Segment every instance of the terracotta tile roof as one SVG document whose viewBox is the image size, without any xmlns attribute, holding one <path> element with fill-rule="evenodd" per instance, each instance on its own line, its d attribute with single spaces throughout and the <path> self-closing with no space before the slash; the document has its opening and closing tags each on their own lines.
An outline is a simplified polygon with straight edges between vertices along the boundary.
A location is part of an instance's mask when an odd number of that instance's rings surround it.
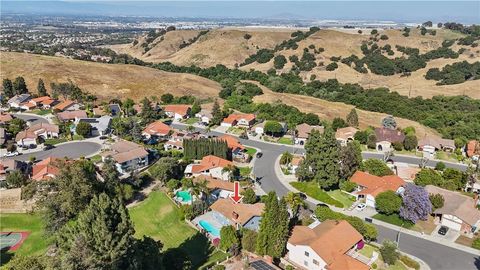
<svg viewBox="0 0 480 270">
<path fill-rule="evenodd" d="M 335 134 L 336 139 L 339 139 L 346 140 L 350 138 L 353 139 L 354 137 L 354 136 L 358 130 L 359 129 L 357 129 L 353 127 L 347 127 L 343 128 L 338 128 Z"/>
<path fill-rule="evenodd" d="M 203 157 L 200 163 L 198 164 L 194 164 L 192 167 L 192 173 L 198 173 L 215 168 L 219 167 L 223 168 L 233 164 L 232 162 L 213 155 L 210 155 Z"/>
<path fill-rule="evenodd" d="M 210 176 L 206 176 L 200 175 L 202 176 L 195 177 L 192 182 L 199 183 L 205 181 L 207 182 L 207 187 L 210 189 L 220 189 L 234 192 L 234 184 L 233 182 L 216 179 Z M 238 191 L 243 192 L 243 188 L 240 187 Z"/>
<path fill-rule="evenodd" d="M 242 119 L 246 120 L 248 122 L 255 120 L 256 118 L 255 114 L 230 114 L 229 116 L 223 119 L 223 122 L 226 123 L 232 124 L 236 122 L 236 121 L 240 121 Z"/>
<path fill-rule="evenodd" d="M 397 171 L 397 175 L 401 178 L 408 181 L 413 181 L 415 178 L 417 173 L 422 170 L 418 167 L 402 166 L 397 166 L 396 171 Z"/>
<path fill-rule="evenodd" d="M 362 235 L 357 231 L 346 221 L 339 221 L 327 220 L 312 228 L 305 226 L 295 226 L 289 239 L 288 242 L 293 245 L 303 245 L 308 246 L 314 250 L 327 264 L 327 269 L 342 270 L 366 270 L 370 268 L 368 266 L 360 262 L 357 263 L 356 260 L 345 254 L 347 252 L 359 242 L 363 240 Z"/>
<path fill-rule="evenodd" d="M 15 141 L 18 142 L 24 139 L 36 139 L 37 137 L 37 136 L 33 131 L 29 130 L 26 130 L 18 132 L 15 138 Z"/>
<path fill-rule="evenodd" d="M 170 145 L 179 147 L 183 147 L 183 141 L 172 140 L 168 140 L 170 141 L 165 142 L 165 145 Z"/>
<path fill-rule="evenodd" d="M 62 102 L 61 102 L 55 106 L 54 105 L 54 109 L 56 109 L 62 111 L 72 105 L 76 103 L 75 102 L 71 100 L 66 100 Z"/>
<path fill-rule="evenodd" d="M 396 142 L 403 142 L 405 138 L 405 135 L 400 131 L 392 129 L 384 128 L 375 128 L 376 142 L 386 141 L 391 143 Z"/>
<path fill-rule="evenodd" d="M 54 100 L 49 96 L 41 96 L 43 97 L 39 97 L 31 99 L 29 102 L 36 103 L 42 103 L 42 104 L 47 101 Z"/>
<path fill-rule="evenodd" d="M 163 136 L 168 135 L 168 134 L 171 130 L 170 126 L 167 125 L 161 121 L 156 121 L 154 122 L 149 124 L 143 131 L 143 133 L 146 133 L 152 135 L 158 135 Z"/>
<path fill-rule="evenodd" d="M 77 110 L 73 111 L 70 111 L 60 112 L 56 114 L 60 121 L 66 121 L 73 120 L 76 118 L 87 118 L 87 115 L 85 111 L 83 110 Z"/>
<path fill-rule="evenodd" d="M 56 102 L 56 100 L 52 99 L 48 99 L 50 100 L 46 100 L 41 103 L 44 105 L 50 105 Z"/>
<path fill-rule="evenodd" d="M 467 148 L 467 157 L 471 157 L 475 155 L 480 155 L 480 144 L 479 142 L 475 140 L 470 140 L 472 141 L 469 141 L 466 148 Z"/>
<path fill-rule="evenodd" d="M 246 204 L 240 203 L 236 204 L 230 199 L 219 199 L 209 207 L 213 210 L 220 213 L 231 221 L 232 224 L 239 224 L 243 225 L 246 223 L 252 218 L 256 216 L 261 216 L 264 207 L 264 203 Z"/>
<path fill-rule="evenodd" d="M 399 177 L 395 175 L 389 175 L 381 177 L 369 174 L 365 172 L 360 171 L 356 171 L 350 180 L 365 188 L 362 190 L 355 193 L 360 194 L 369 194 L 375 197 L 380 193 L 388 190 L 397 191 L 400 187 L 405 185 L 405 181 Z"/>
<path fill-rule="evenodd" d="M 217 138 L 220 140 L 226 141 L 228 148 L 234 150 L 238 148 L 239 149 L 245 149 L 245 147 L 240 143 L 238 139 L 232 136 L 226 135 L 224 135 Z"/>
<path fill-rule="evenodd" d="M 189 110 L 191 107 L 190 105 L 186 105 L 177 104 L 173 105 L 167 105 L 164 107 L 164 111 L 167 112 L 171 112 L 179 114 L 183 116 L 183 115 L 187 115 Z"/>
<path fill-rule="evenodd" d="M 312 131 L 313 130 L 317 130 L 321 133 L 325 132 L 324 131 L 324 127 L 322 126 L 312 126 L 305 123 L 303 123 L 301 124 L 296 126 L 297 136 L 299 138 L 306 139 Z"/>
<path fill-rule="evenodd" d="M 36 133 L 39 132 L 46 132 L 59 133 L 59 126 L 54 124 L 42 123 L 37 124 L 33 125 L 27 129 L 30 131 L 32 131 Z"/>
<path fill-rule="evenodd" d="M 48 158 L 43 160 L 32 167 L 32 176 L 31 178 L 36 181 L 41 181 L 51 179 L 51 178 L 56 176 L 60 173 L 60 169 L 58 168 L 56 162 L 60 161 L 59 160 L 59 159 L 51 157 Z"/>
<path fill-rule="evenodd" d="M 111 151 L 104 152 L 101 156 L 111 156 L 117 163 L 121 163 L 138 158 L 142 158 L 148 156 L 148 152 L 144 148 L 144 147 L 136 143 L 124 140 L 120 140 L 111 146 Z"/>
<path fill-rule="evenodd" d="M 12 120 L 13 120 L 13 118 L 11 114 L 7 113 L 0 113 L 0 123 L 6 123 Z"/>
<path fill-rule="evenodd" d="M 292 158 L 291 165 L 295 166 L 299 166 L 301 162 L 302 162 L 304 158 L 301 156 L 295 156 Z"/>
<path fill-rule="evenodd" d="M 480 211 L 476 207 L 476 201 L 472 198 L 468 196 L 458 193 L 454 191 L 447 190 L 431 185 L 427 185 L 425 188 L 429 194 L 441 194 L 444 199 L 444 206 L 434 211 L 437 214 L 446 214 L 453 215 L 459 218 L 470 225 L 475 225 L 480 219 Z"/>
<path fill-rule="evenodd" d="M 437 149 L 448 148 L 455 149 L 455 144 L 454 140 L 448 139 L 444 139 L 437 136 L 432 136 L 426 135 L 426 136 L 418 141 L 418 145 L 421 149 L 422 148 L 427 145 L 433 146 Z"/>
<path fill-rule="evenodd" d="M 28 102 L 24 102 L 26 103 L 21 103 L 20 105 L 21 107 L 25 107 L 29 109 L 35 108 L 36 106 L 35 104 Z"/>
</svg>

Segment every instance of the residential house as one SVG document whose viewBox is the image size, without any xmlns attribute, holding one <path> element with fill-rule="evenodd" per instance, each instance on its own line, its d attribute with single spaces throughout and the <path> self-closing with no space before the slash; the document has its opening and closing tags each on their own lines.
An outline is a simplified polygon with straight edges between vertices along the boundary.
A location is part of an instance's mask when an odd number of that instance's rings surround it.
<svg viewBox="0 0 480 270">
<path fill-rule="evenodd" d="M 229 199 L 232 194 L 233 197 L 234 193 L 234 184 L 233 182 L 216 179 L 210 176 L 202 176 L 195 177 L 193 180 L 194 183 L 200 183 L 204 181 L 206 182 L 207 186 L 207 187 L 210 191 L 210 196 L 215 200 L 222 198 Z M 239 192 L 244 192 L 243 188 L 239 187 Z"/>
<path fill-rule="evenodd" d="M 237 160 L 241 162 L 245 161 L 248 159 L 248 155 L 246 154 L 246 150 L 244 146 L 240 143 L 238 139 L 232 136 L 228 135 L 224 135 L 219 137 L 218 136 L 218 140 L 222 140 L 225 141 L 232 154 L 232 159 Z"/>
<path fill-rule="evenodd" d="M 57 113 L 56 115 L 59 121 L 64 122 L 70 121 L 74 121 L 77 118 L 88 118 L 87 113 L 83 110 L 76 110 L 72 111 L 66 111 Z"/>
<path fill-rule="evenodd" d="M 417 173 L 421 171 L 421 169 L 418 165 L 416 166 L 411 166 L 408 164 L 397 163 L 394 167 L 394 171 L 396 175 L 403 179 L 405 181 L 412 182 L 415 178 L 417 174 Z"/>
<path fill-rule="evenodd" d="M 437 136 L 426 135 L 426 136 L 418 141 L 418 149 L 423 152 L 424 157 L 426 157 L 433 158 L 434 156 L 436 151 L 440 150 L 449 151 L 451 152 L 455 150 L 455 144 L 454 140 L 448 139 L 444 139 Z"/>
<path fill-rule="evenodd" d="M 238 203 L 234 203 L 230 198 L 226 199 L 221 198 L 211 205 L 210 209 L 220 215 L 225 219 L 229 221 L 230 225 L 233 225 L 237 229 L 245 228 L 251 230 L 258 231 L 260 223 L 261 217 L 264 207 L 263 203 L 248 204 Z"/>
<path fill-rule="evenodd" d="M 376 147 L 377 151 L 388 151 L 392 148 L 392 144 L 397 142 L 401 143 L 405 140 L 405 136 L 404 133 L 398 130 L 386 128 L 381 127 L 383 128 L 376 128 L 375 130 L 376 142 Z"/>
<path fill-rule="evenodd" d="M 23 94 L 19 95 L 16 95 L 8 100 L 7 102 L 10 108 L 13 108 L 20 109 L 22 103 L 28 102 L 27 101 L 31 98 L 30 94 Z"/>
<path fill-rule="evenodd" d="M 64 111 L 75 111 L 80 109 L 80 104 L 71 100 L 65 100 L 61 102 L 54 106 L 53 110 Z"/>
<path fill-rule="evenodd" d="M 156 121 L 151 123 L 143 130 L 142 135 L 143 136 L 148 140 L 152 138 L 156 139 L 160 139 L 163 140 L 168 139 L 169 135 L 171 134 L 172 130 L 168 125 L 159 120 Z"/>
<path fill-rule="evenodd" d="M 356 133 L 359 130 L 353 127 L 346 127 L 344 128 L 340 128 L 336 130 L 335 136 L 336 140 L 343 146 L 346 146 L 348 142 L 353 141 Z"/>
<path fill-rule="evenodd" d="M 263 135 L 265 132 L 264 128 L 267 121 L 262 121 L 264 122 L 259 123 L 254 126 L 254 130 L 256 134 Z M 281 134 L 284 134 L 287 130 L 287 124 L 283 122 L 279 122 L 282 127 L 282 128 Z"/>
<path fill-rule="evenodd" d="M 139 169 L 148 165 L 149 163 L 149 154 L 144 147 L 136 143 L 124 140 L 120 140 L 112 145 L 109 150 L 101 154 L 102 158 L 102 161 L 104 161 L 108 158 L 112 158 L 116 163 L 116 167 L 119 172 L 123 174 Z"/>
<path fill-rule="evenodd" d="M 186 139 L 194 139 L 198 138 L 202 136 L 199 132 L 193 132 L 189 133 L 189 132 L 178 131 L 174 131 L 169 137 L 168 141 L 164 143 L 164 147 L 165 151 L 168 151 L 173 149 L 182 151 L 183 149 L 183 140 Z"/>
<path fill-rule="evenodd" d="M 298 125 L 297 124 L 296 129 L 295 144 L 304 145 L 309 136 L 310 133 L 314 130 L 316 130 L 323 134 L 324 130 L 324 127 L 322 126 L 312 126 L 305 123 L 303 123 Z"/>
<path fill-rule="evenodd" d="M 208 111 L 204 109 L 203 108 L 200 112 L 195 115 L 195 117 L 199 118 L 201 123 L 204 125 L 208 125 L 210 122 L 213 116 L 210 111 Z"/>
<path fill-rule="evenodd" d="M 110 127 L 112 119 L 112 117 L 107 115 L 97 118 L 76 118 L 74 124 L 76 126 L 81 122 L 85 122 L 90 124 L 91 126 L 91 130 L 90 135 L 93 136 L 102 136 L 106 135 L 110 133 Z"/>
<path fill-rule="evenodd" d="M 13 116 L 11 114 L 7 113 L 0 112 L 0 125 L 3 125 L 11 121 L 12 119 L 13 121 Z"/>
<path fill-rule="evenodd" d="M 463 233 L 473 233 L 477 231 L 480 226 L 480 211 L 476 208 L 478 201 L 478 195 L 475 199 L 457 192 L 444 189 L 431 185 L 427 185 L 425 188 L 429 194 L 441 194 L 444 199 L 444 206 L 435 210 L 433 214 L 435 217 L 435 221 L 456 231 L 459 231 Z"/>
<path fill-rule="evenodd" d="M 472 140 L 468 142 L 466 146 L 466 153 L 467 157 L 471 158 L 477 161 L 480 156 L 480 142 L 475 140 Z"/>
<path fill-rule="evenodd" d="M 113 117 L 120 116 L 121 116 L 122 112 L 121 108 L 120 108 L 119 104 L 108 104 L 103 107 L 97 107 L 93 108 L 93 114 L 96 116 L 100 116 L 109 115 Z"/>
<path fill-rule="evenodd" d="M 41 97 L 34 98 L 28 101 L 28 103 L 32 104 L 34 107 L 46 109 L 50 109 L 52 104 L 56 101 L 49 96 L 43 96 Z"/>
<path fill-rule="evenodd" d="M 294 175 L 296 172 L 301 163 L 304 159 L 302 156 L 295 155 L 292 159 L 291 164 L 290 162 L 289 172 Z"/>
<path fill-rule="evenodd" d="M 186 176 L 190 176 L 197 177 L 202 175 L 224 180 L 226 181 L 230 180 L 230 173 L 225 171 L 224 172 L 224 168 L 228 166 L 233 166 L 233 163 L 231 161 L 212 155 L 204 156 L 200 162 L 201 163 L 193 164 L 189 164 L 186 168 L 184 172 Z"/>
<path fill-rule="evenodd" d="M 31 179 L 35 181 L 42 181 L 49 180 L 56 177 L 60 172 L 59 164 L 60 160 L 61 159 L 50 157 L 47 158 L 39 162 L 32 167 L 32 174 Z"/>
<path fill-rule="evenodd" d="M 184 119 L 189 118 L 189 116 L 191 109 L 191 105 L 186 105 L 177 104 L 173 105 L 166 105 L 164 108 L 165 114 L 169 117 L 173 118 L 173 119 L 178 121 Z"/>
<path fill-rule="evenodd" d="M 6 141 L 6 137 L 7 139 L 5 129 L 0 127 L 0 147 L 4 145 Z"/>
<path fill-rule="evenodd" d="M 50 138 L 57 138 L 59 135 L 59 129 L 58 125 L 45 123 L 39 123 L 31 126 L 25 130 L 18 133 L 16 137 L 16 141 L 17 145 L 22 146 L 28 146 L 37 144 L 37 139 L 40 138 L 44 140 Z"/>
<path fill-rule="evenodd" d="M 368 265 L 356 259 L 357 251 L 355 250 L 363 248 L 364 244 L 362 235 L 346 221 L 340 221 L 328 220 L 321 223 L 313 223 L 312 226 L 295 226 L 292 231 L 287 243 L 287 259 L 300 269 L 323 270 L 367 270 L 371 268 Z"/>
<path fill-rule="evenodd" d="M 31 110 L 37 107 L 36 106 L 36 105 L 33 104 L 29 102 L 25 102 L 20 104 L 19 109 L 29 111 L 27 110 Z"/>
<path fill-rule="evenodd" d="M 0 160 L 0 181 L 1 181 L 5 180 L 7 175 L 13 171 L 20 171 L 23 173 L 25 172 L 27 168 L 27 164 L 25 162 L 12 159 L 2 159 L 4 160 Z"/>
<path fill-rule="evenodd" d="M 220 126 L 229 127 L 237 126 L 249 128 L 255 123 L 256 117 L 254 114 L 230 114 L 228 117 L 224 118 Z"/>
<path fill-rule="evenodd" d="M 381 177 L 377 176 L 364 172 L 360 171 L 356 171 L 350 180 L 358 185 L 357 190 L 352 193 L 358 198 L 356 199 L 365 199 L 366 206 L 375 207 L 375 197 L 379 194 L 386 191 L 390 190 L 401 194 L 404 190 L 403 186 L 405 186 L 406 182 L 396 175 L 389 175 Z"/>
</svg>

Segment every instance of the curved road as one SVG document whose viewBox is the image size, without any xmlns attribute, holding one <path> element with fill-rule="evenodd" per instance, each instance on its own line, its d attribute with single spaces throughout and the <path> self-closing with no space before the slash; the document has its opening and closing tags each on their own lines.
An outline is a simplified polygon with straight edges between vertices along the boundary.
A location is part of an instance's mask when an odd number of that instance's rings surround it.
<svg viewBox="0 0 480 270">
<path fill-rule="evenodd" d="M 432 270 L 461 270 L 480 269 L 480 251 L 477 256 L 472 254 L 424 239 L 402 233 L 399 248 L 403 252 L 416 256 L 426 262 Z M 253 172 L 256 177 L 260 179 L 260 185 L 265 192 L 274 191 L 280 196 L 285 195 L 289 190 L 281 183 L 276 174 L 274 168 L 277 157 L 286 151 L 298 153 L 304 153 L 304 149 L 291 146 L 286 146 L 251 140 L 238 139 L 242 144 L 260 149 L 263 154 L 263 156 L 255 161 Z M 395 241 L 399 231 L 374 224 L 377 227 L 379 235 L 377 241 L 380 243 L 387 239 Z M 391 159 L 395 162 L 403 162 L 417 165 L 421 163 L 421 158 L 405 156 L 393 156 Z M 383 154 L 370 152 L 361 153 L 364 158 L 370 158 L 383 159 Z M 468 167 L 462 164 L 444 162 L 446 166 L 459 169 L 463 171 Z M 427 166 L 434 167 L 437 161 L 433 160 L 427 162 Z M 185 128 L 187 125 L 179 124 L 171 124 L 175 128 Z M 209 135 L 221 136 L 224 133 L 214 132 L 210 132 Z M 200 131 L 204 131 L 202 128 L 196 128 Z"/>
<path fill-rule="evenodd" d="M 17 113 L 19 114 L 14 114 L 15 117 L 21 119 L 22 119 L 28 123 L 29 123 L 29 125 L 40 123 L 49 123 L 47 119 L 45 117 L 39 116 L 40 115 Z"/>
<path fill-rule="evenodd" d="M 89 156 L 94 154 L 101 150 L 101 145 L 97 143 L 93 142 L 80 141 L 76 141 L 59 145 L 52 149 L 44 151 L 36 151 L 31 153 L 25 154 L 9 158 L 12 159 L 24 161 L 28 161 L 31 156 L 36 157 L 36 160 L 41 160 L 50 157 L 64 158 L 65 157 L 72 159 Z"/>
</svg>

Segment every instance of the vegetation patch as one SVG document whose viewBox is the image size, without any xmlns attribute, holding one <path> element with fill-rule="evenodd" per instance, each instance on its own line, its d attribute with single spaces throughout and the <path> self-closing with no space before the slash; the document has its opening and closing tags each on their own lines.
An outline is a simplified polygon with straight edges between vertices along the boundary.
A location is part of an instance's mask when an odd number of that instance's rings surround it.
<svg viewBox="0 0 480 270">
<path fill-rule="evenodd" d="M 372 217 L 375 219 L 377 219 L 384 222 L 399 226 L 407 229 L 411 229 L 415 224 L 407 220 L 402 219 L 398 214 L 385 215 L 383 214 L 377 214 Z"/>
<path fill-rule="evenodd" d="M 344 204 L 339 201 L 338 201 L 333 198 L 325 191 L 320 188 L 316 182 L 292 182 L 291 185 L 298 190 L 317 200 L 327 204 L 342 208 L 344 207 Z"/>
</svg>

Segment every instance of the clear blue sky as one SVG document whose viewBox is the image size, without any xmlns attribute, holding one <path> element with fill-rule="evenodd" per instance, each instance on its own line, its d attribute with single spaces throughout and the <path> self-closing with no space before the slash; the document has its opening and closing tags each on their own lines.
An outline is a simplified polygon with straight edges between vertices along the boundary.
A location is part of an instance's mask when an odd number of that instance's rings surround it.
<svg viewBox="0 0 480 270">
<path fill-rule="evenodd" d="M 480 24 L 480 1 L 362 1 L 358 0 L 348 1 L 232 1 L 219 0 L 213 1 L 192 0 L 188 1 L 147 1 L 133 0 L 127 1 L 109 0 L 97 1 L 99 0 L 83 1 L 76 0 L 64 1 L 59 0 L 51 1 L 7 1 L 1 0 L 1 9 L 2 13 L 16 12 L 46 14 L 58 14 L 128 16 L 189 17 L 205 17 L 220 18 L 224 17 L 245 18 L 277 18 L 285 16 L 291 18 L 322 19 L 369 20 L 390 20 L 400 22 L 422 22 L 428 20 L 436 22 L 456 21 L 470 24 L 475 23 Z"/>
</svg>

